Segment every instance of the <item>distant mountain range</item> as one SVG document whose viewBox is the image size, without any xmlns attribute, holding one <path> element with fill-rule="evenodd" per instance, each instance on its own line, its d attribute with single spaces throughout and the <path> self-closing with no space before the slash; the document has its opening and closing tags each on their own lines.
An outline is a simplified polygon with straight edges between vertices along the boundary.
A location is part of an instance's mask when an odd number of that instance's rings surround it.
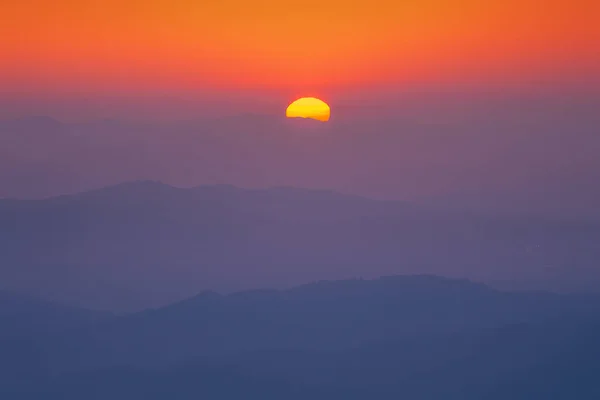
<svg viewBox="0 0 600 400">
<path fill-rule="evenodd" d="M 123 400 L 208 397 L 221 399 L 254 398 L 328 399 L 341 397 L 354 399 L 407 397 L 415 399 L 519 399 L 542 398 L 567 400 L 576 391 L 579 399 L 592 400 L 599 393 L 595 377 L 600 365 L 600 296 L 564 295 L 536 292 L 502 292 L 472 282 L 429 276 L 393 276 L 372 280 L 320 281 L 285 290 L 244 291 L 224 296 L 210 291 L 162 308 L 121 316 L 99 316 L 79 309 L 79 324 L 66 324 L 62 330 L 37 330 L 24 341 L 0 339 L 0 348 L 4 349 L 0 364 L 0 395 L 14 400 L 91 398 Z M 40 318 L 18 302 L 3 303 L 0 327 L 11 321 L 5 315 L 27 315 L 32 322 Z"/>
<path fill-rule="evenodd" d="M 491 217 L 484 214 L 453 212 L 417 206 L 406 202 L 378 201 L 326 191 L 279 188 L 252 190 L 223 185 L 181 189 L 154 182 L 134 182 L 79 194 L 38 200 L 0 200 L 0 281 L 5 288 L 87 307 L 114 310 L 133 310 L 169 303 L 193 294 L 202 289 L 235 290 L 265 287 L 286 287 L 315 279 L 368 278 L 391 274 L 429 273 L 493 282 L 509 282 L 514 287 L 566 290 L 594 290 L 600 279 L 597 262 L 600 257 L 600 223 L 532 218 Z"/>
<path fill-rule="evenodd" d="M 377 198 L 411 200 L 447 208 L 480 209 L 511 214 L 544 214 L 599 219 L 600 192 L 597 188 L 600 170 L 598 161 L 600 120 L 593 106 L 568 107 L 563 104 L 523 104 L 519 105 L 495 104 L 492 110 L 471 108 L 471 115 L 465 115 L 458 104 L 448 105 L 449 111 L 433 107 L 412 113 L 410 103 L 386 117 L 364 115 L 356 110 L 334 113 L 330 122 L 324 124 L 309 120 L 287 119 L 280 115 L 243 114 L 226 117 L 200 118 L 188 121 L 156 122 L 106 120 L 66 123 L 42 115 L 0 122 L 0 198 L 39 198 L 84 191 L 128 181 L 156 180 L 183 187 L 227 183 L 245 187 L 287 186 L 325 188 Z"/>
</svg>

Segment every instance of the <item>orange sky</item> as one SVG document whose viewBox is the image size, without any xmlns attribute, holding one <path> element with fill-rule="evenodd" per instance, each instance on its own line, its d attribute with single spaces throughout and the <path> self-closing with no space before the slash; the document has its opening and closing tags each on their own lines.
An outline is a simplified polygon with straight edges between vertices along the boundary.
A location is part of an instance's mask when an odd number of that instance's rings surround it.
<svg viewBox="0 0 600 400">
<path fill-rule="evenodd" d="M 600 8 L 595 0 L 479 0 L 348 1 L 334 0 L 258 1 L 224 0 L 215 1 L 151 0 L 8 0 L 0 3 L 0 85 L 8 91 L 63 90 L 97 91 L 187 89 L 218 87 L 311 88 L 426 81 L 433 79 L 551 79 L 600 75 Z"/>
</svg>

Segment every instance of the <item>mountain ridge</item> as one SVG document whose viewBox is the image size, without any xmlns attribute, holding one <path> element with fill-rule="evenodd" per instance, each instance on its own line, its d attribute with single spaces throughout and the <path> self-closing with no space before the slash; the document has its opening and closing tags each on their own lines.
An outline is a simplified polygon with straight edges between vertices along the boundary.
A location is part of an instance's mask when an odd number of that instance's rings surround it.
<svg viewBox="0 0 600 400">
<path fill-rule="evenodd" d="M 464 278 L 484 282 L 505 280 L 531 282 L 528 287 L 567 291 L 587 290 L 600 280 L 595 268 L 600 250 L 595 244 L 600 238 L 600 224 L 537 218 L 522 219 L 430 208 L 408 202 L 376 200 L 324 190 L 309 190 L 293 188 L 247 189 L 224 185 L 179 188 L 154 181 L 138 181 L 81 193 L 39 200 L 0 200 L 0 278 L 8 289 L 39 293 L 44 297 L 99 309 L 122 311 L 152 307 L 188 297 L 203 289 L 229 292 L 262 287 L 283 288 L 314 280 L 338 279 L 403 274 L 430 274 Z"/>
</svg>

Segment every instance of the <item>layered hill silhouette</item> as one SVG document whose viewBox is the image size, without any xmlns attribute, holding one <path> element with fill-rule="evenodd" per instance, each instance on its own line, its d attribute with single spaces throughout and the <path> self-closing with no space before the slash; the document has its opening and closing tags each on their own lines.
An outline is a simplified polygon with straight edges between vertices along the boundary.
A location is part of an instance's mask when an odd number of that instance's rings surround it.
<svg viewBox="0 0 600 400">
<path fill-rule="evenodd" d="M 53 342 L 54 338 L 69 332 L 103 323 L 111 319 L 112 315 L 108 313 L 94 311 L 53 303 L 9 292 L 0 292 L 0 355 L 0 387 L 6 382 L 17 380 L 24 376 L 37 378 L 45 376 L 48 371 L 48 365 L 44 350 L 48 344 Z"/>
<path fill-rule="evenodd" d="M 582 400 L 593 399 L 598 393 L 594 372 L 600 367 L 600 300 L 597 296 L 565 295 L 537 292 L 501 292 L 480 284 L 432 276 L 392 276 L 372 280 L 321 281 L 285 290 L 244 291 L 228 295 L 207 292 L 168 306 L 133 314 L 110 317 L 47 333 L 40 331 L 32 341 L 13 348 L 3 359 L 6 371 L 16 371 L 0 380 L 0 393 L 14 399 L 71 399 L 93 396 L 98 399 L 160 399 L 168 395 L 183 399 L 205 397 L 225 399 L 246 398 L 311 398 L 324 399 L 338 396 L 358 399 L 367 397 L 431 399 L 530 398 L 534 396 L 566 400 L 576 391 Z M 9 369 L 20 360 L 27 360 L 28 369 Z M 17 306 L 14 313 L 27 312 Z"/>
<path fill-rule="evenodd" d="M 198 358 L 225 357 L 264 351 L 276 353 L 283 350 L 306 351 L 341 351 L 371 343 L 409 341 L 428 336 L 432 337 L 497 328 L 512 324 L 542 322 L 549 319 L 570 316 L 586 317 L 600 312 L 600 296 L 563 296 L 544 293 L 516 293 L 500 292 L 479 284 L 430 276 L 400 276 L 368 280 L 328 281 L 305 285 L 282 291 L 272 290 L 244 291 L 225 296 L 210 291 L 169 306 L 115 319 L 74 336 L 66 336 L 56 357 L 56 362 L 68 367 L 69 354 L 76 356 L 74 363 L 83 362 L 78 368 L 106 367 L 116 365 L 157 366 Z"/>
<path fill-rule="evenodd" d="M 0 292 L 0 333 L 0 338 L 18 338 L 29 337 L 33 335 L 45 334 L 61 332 L 102 321 L 110 318 L 112 314 L 105 312 L 100 312 L 58 304 L 10 292 Z"/>
<path fill-rule="evenodd" d="M 84 193 L 38 200 L 0 200 L 0 280 L 5 288 L 91 308 L 115 310 L 133 310 L 162 305 L 193 295 L 200 289 L 226 291 L 265 287 L 286 287 L 317 279 L 370 278 L 382 275 L 425 273 L 468 278 L 486 282 L 509 281 L 515 286 L 564 290 L 591 290 L 598 281 L 597 261 L 600 256 L 600 225 L 590 222 L 533 218 L 506 218 L 431 209 L 404 202 L 378 201 L 326 191 L 285 188 L 251 190 L 222 185 L 181 189 L 155 182 L 145 181 L 118 185 Z"/>
<path fill-rule="evenodd" d="M 99 399 L 163 399 L 170 396 L 180 399 L 204 397 L 232 400 L 239 398 L 290 399 L 328 399 L 340 397 L 352 399 L 376 398 L 389 399 L 404 397 L 420 400 L 441 398 L 455 400 L 487 398 L 492 400 L 541 398 L 557 400 L 570 400 L 575 392 L 580 400 L 595 400 L 600 393 L 597 386 L 597 372 L 600 367 L 600 348 L 597 338 L 600 326 L 595 322 L 565 328 L 563 323 L 527 325 L 480 335 L 430 338 L 419 343 L 390 343 L 337 353 L 281 353 L 274 359 L 260 354 L 250 363 L 229 361 L 208 366 L 202 362 L 157 369 L 120 367 L 60 375 L 53 379 L 38 379 L 35 386 L 18 385 L 4 392 L 17 399 L 76 399 L 89 396 Z"/>
<path fill-rule="evenodd" d="M 556 104 L 525 102 L 493 104 L 478 101 L 468 107 L 454 100 L 440 103 L 436 95 L 434 103 L 404 100 L 401 107 L 389 105 L 394 111 L 381 113 L 363 103 L 344 109 L 335 107 L 331 122 L 323 124 L 316 121 L 287 119 L 282 114 L 198 115 L 192 120 L 161 122 L 143 118 L 136 121 L 124 119 L 71 122 L 40 116 L 0 121 L 0 197 L 38 198 L 83 191 L 126 181 L 153 179 L 180 186 L 191 186 L 203 183 L 229 183 L 245 187 L 260 187 L 283 185 L 328 188 L 375 197 L 429 202 L 446 207 L 477 208 L 508 213 L 524 212 L 599 219 L 600 193 L 597 188 L 599 129 L 596 100 L 581 107 L 572 107 L 560 102 Z M 542 142 L 547 151 L 538 151 Z"/>
</svg>

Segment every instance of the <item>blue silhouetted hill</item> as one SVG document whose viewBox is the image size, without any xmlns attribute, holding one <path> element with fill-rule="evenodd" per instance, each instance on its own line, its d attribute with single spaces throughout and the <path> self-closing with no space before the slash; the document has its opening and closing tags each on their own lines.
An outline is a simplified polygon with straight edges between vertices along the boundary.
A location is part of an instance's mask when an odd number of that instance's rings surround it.
<svg viewBox="0 0 600 400">
<path fill-rule="evenodd" d="M 24 295 L 0 291 L 0 338 L 37 335 L 62 332 L 103 321 L 112 317 L 111 313 L 90 310 L 49 302 Z"/>
<path fill-rule="evenodd" d="M 592 296 L 558 295 L 548 293 L 500 292 L 480 284 L 430 276 L 399 276 L 368 280 L 319 282 L 285 290 L 256 290 L 223 295 L 212 292 L 204 292 L 197 296 L 168 306 L 112 319 L 102 324 L 61 337 L 49 351 L 49 356 L 59 368 L 96 368 L 114 365 L 157 366 L 195 359 L 216 359 L 244 354 L 285 351 L 344 351 L 372 343 L 413 341 L 429 337 L 437 337 L 496 329 L 507 325 L 537 323 L 564 317 L 587 318 L 600 312 L 600 298 Z"/>
<path fill-rule="evenodd" d="M 283 290 L 253 290 L 224 295 L 208 291 L 169 306 L 114 318 L 52 337 L 31 353 L 31 348 L 14 346 L 11 350 L 14 360 L 25 360 L 25 370 L 11 369 L 12 381 L 0 381 L 0 394 L 21 400 L 94 398 L 119 400 L 176 398 L 189 399 L 205 397 L 232 400 L 240 398 L 287 399 L 375 398 L 448 399 L 520 399 L 541 398 L 569 400 L 574 392 L 581 400 L 593 400 L 599 394 L 596 377 L 600 361 L 600 300 L 593 296 L 572 296 L 535 292 L 501 292 L 480 284 L 431 276 L 391 276 L 375 280 L 322 281 Z"/>
<path fill-rule="evenodd" d="M 112 318 L 111 314 L 52 303 L 22 295 L 0 291 L 0 386 L 7 381 L 42 377 L 51 371 L 50 365 L 46 353 L 47 349 L 52 346 L 58 336 L 70 335 L 80 329 L 85 329 L 102 323 Z"/>
<path fill-rule="evenodd" d="M 91 308 L 117 310 L 135 310 L 162 305 L 190 296 L 201 288 L 228 292 L 261 287 L 289 287 L 306 281 L 400 274 L 432 274 L 459 277 L 491 282 L 504 281 L 515 286 L 564 290 L 590 290 L 600 279 L 595 267 L 599 255 L 600 225 L 592 221 L 533 218 L 511 218 L 427 208 L 404 202 L 380 201 L 328 191 L 278 187 L 266 189 L 245 189 L 224 185 L 178 188 L 151 181 L 143 181 L 118 185 L 83 193 L 38 200 L 0 200 L 0 277 L 5 287 Z"/>
</svg>

